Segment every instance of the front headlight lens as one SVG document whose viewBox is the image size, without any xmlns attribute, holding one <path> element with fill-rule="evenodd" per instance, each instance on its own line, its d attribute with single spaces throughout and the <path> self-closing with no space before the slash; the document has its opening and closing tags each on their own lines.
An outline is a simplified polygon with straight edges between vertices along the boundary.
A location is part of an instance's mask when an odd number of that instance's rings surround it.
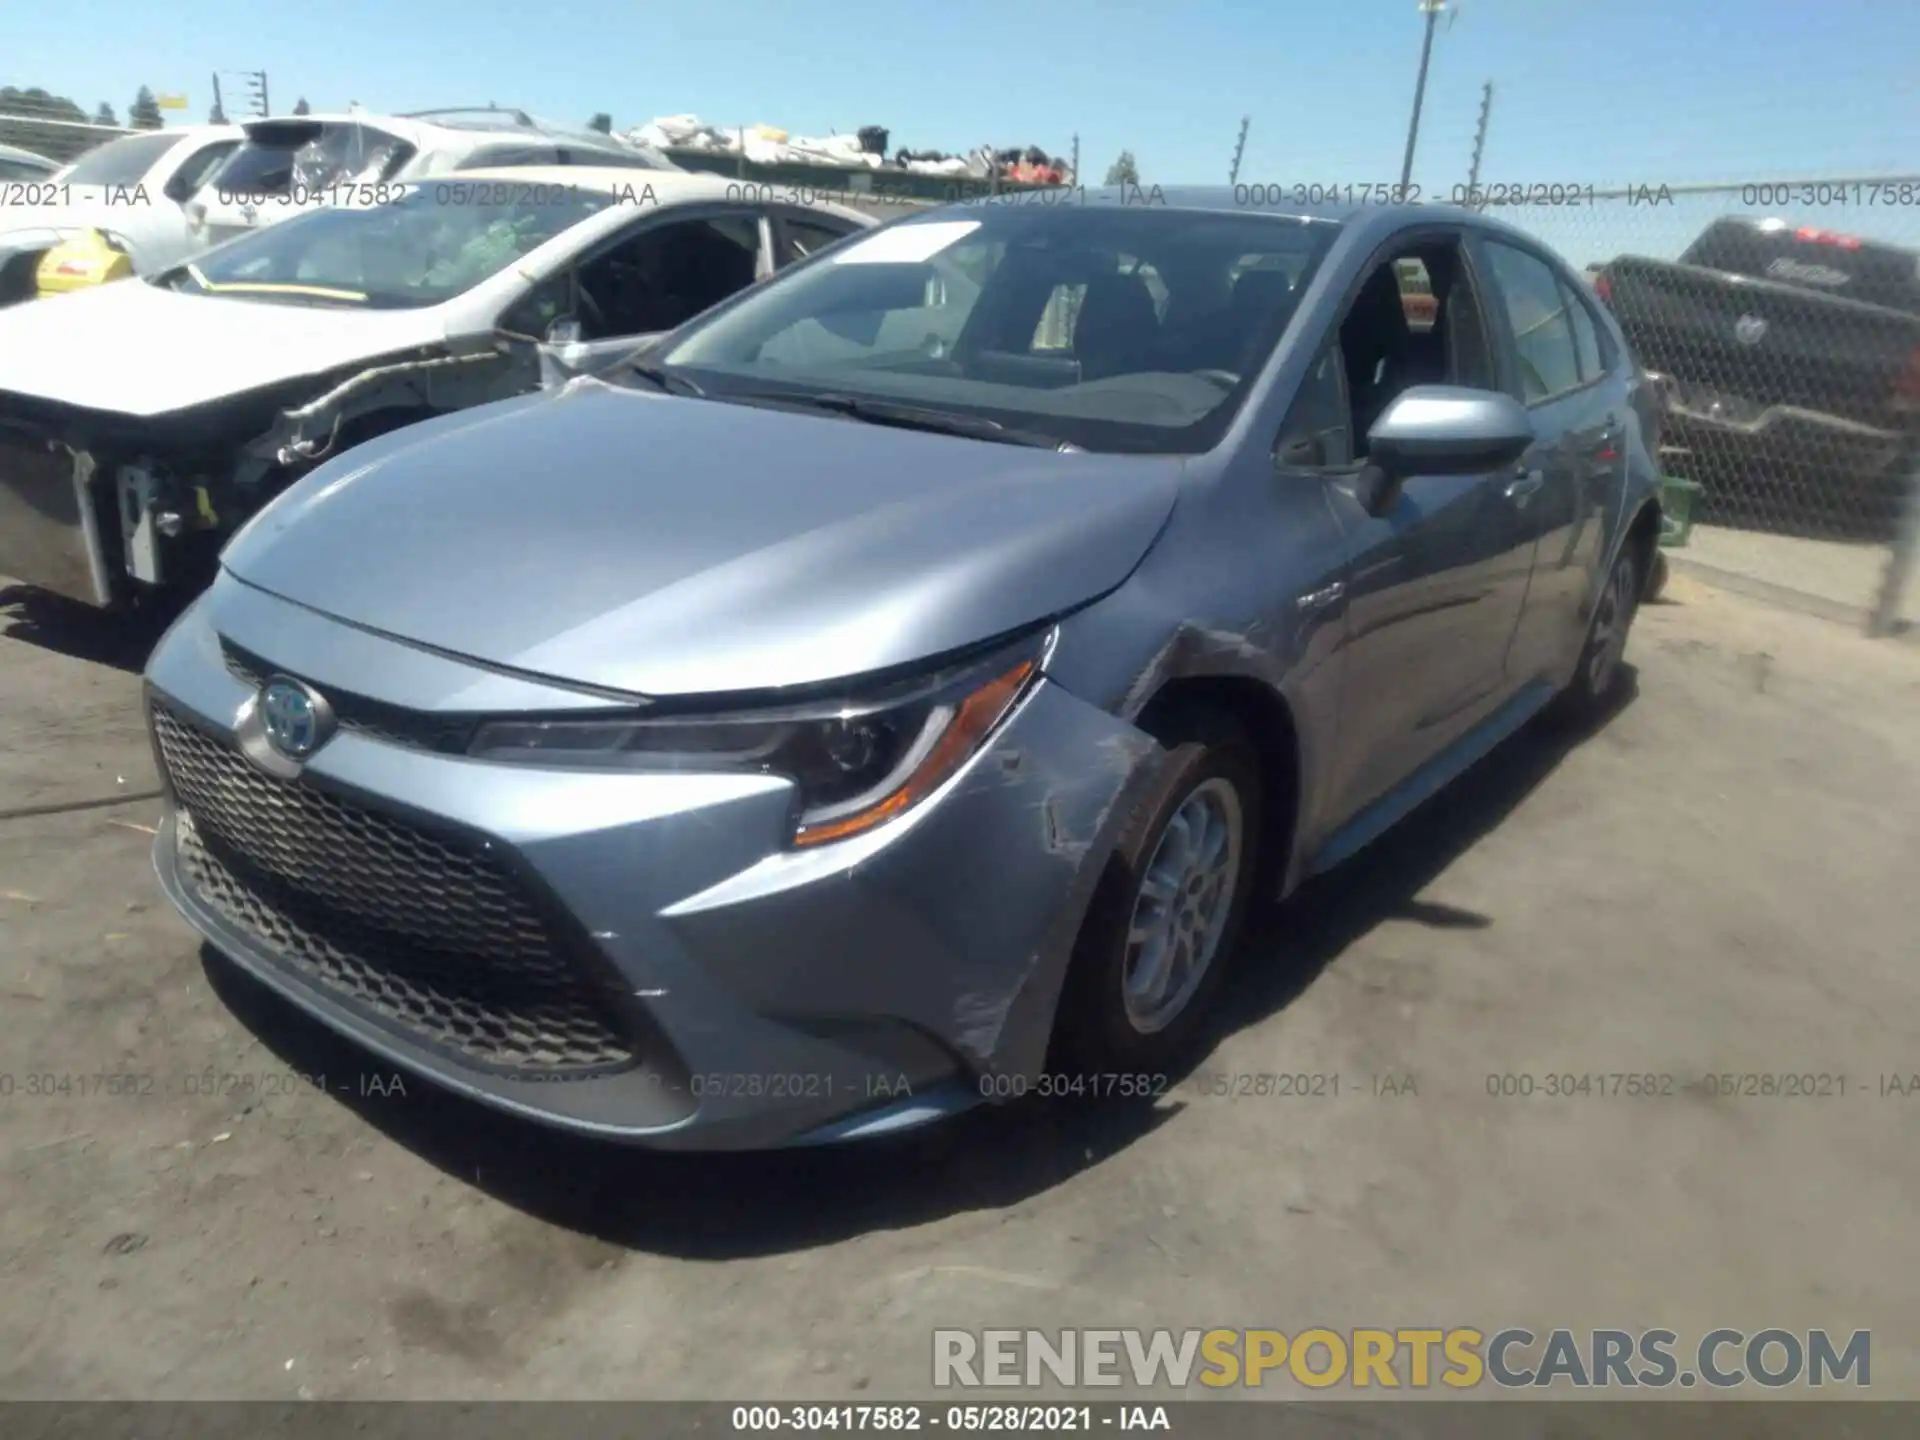
<svg viewBox="0 0 1920 1440">
<path fill-rule="evenodd" d="M 794 844 L 817 845 L 865 832 L 906 812 L 961 769 L 1040 673 L 1044 635 L 991 657 L 853 701 L 695 718 L 592 720 L 500 720 L 481 726 L 469 753 L 493 761 L 557 766 L 672 771 L 745 771 L 782 775 L 793 781 L 800 796 Z"/>
</svg>

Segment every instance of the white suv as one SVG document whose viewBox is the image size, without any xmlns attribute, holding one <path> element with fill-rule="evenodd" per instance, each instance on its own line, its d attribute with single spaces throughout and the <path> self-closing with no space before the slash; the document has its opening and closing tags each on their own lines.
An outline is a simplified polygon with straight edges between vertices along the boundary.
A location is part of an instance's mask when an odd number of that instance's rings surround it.
<svg viewBox="0 0 1920 1440">
<path fill-rule="evenodd" d="M 659 152 L 591 130 L 553 125 L 516 110 L 487 107 L 378 115 L 358 112 L 263 119 L 245 122 L 246 140 L 187 207 L 202 249 L 332 199 L 347 186 L 403 185 L 467 170 L 508 166 L 580 164 L 662 170 L 680 169 Z"/>
</svg>

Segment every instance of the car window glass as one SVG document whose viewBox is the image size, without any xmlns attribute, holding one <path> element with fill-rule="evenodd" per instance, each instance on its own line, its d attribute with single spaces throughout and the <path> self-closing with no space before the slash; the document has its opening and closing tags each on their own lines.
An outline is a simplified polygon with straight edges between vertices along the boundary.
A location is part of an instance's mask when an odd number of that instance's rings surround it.
<svg viewBox="0 0 1920 1440">
<path fill-rule="evenodd" d="M 441 303 L 505 269 L 559 234 L 614 203 L 608 194 L 572 191 L 563 198 L 523 196 L 456 205 L 438 203 L 432 193 L 421 190 L 400 201 L 366 208 L 329 207 L 294 216 L 206 253 L 195 262 L 193 284 L 264 302 L 347 305 L 368 308 L 412 308 Z"/>
<path fill-rule="evenodd" d="M 1580 372 L 1583 380 L 1591 381 L 1600 377 L 1606 368 L 1595 321 L 1585 305 L 1563 286 L 1567 311 L 1573 330 Z"/>
<path fill-rule="evenodd" d="M 238 147 L 238 140 L 226 140 L 207 145 L 183 162 L 170 181 L 170 190 L 182 196 L 187 196 L 199 189 Z"/>
<path fill-rule="evenodd" d="M 168 151 L 182 142 L 182 136 L 159 133 L 123 137 L 109 142 L 83 155 L 56 177 L 63 183 L 76 186 L 131 186 L 140 182 Z"/>
<path fill-rule="evenodd" d="M 1540 259 L 1505 244 L 1488 242 L 1489 262 L 1502 297 L 1504 319 L 1514 340 L 1520 366 L 1523 399 L 1531 403 L 1578 387 L 1582 382 L 1574 331 L 1568 308 L 1570 301 L 1551 268 Z"/>
<path fill-rule="evenodd" d="M 1282 226 L 1261 215 L 1172 213 L 1120 207 L 1054 207 L 1045 212 L 1010 206 L 899 222 L 835 249 L 840 261 L 806 265 L 695 326 L 662 361 L 691 368 L 710 396 L 731 386 L 760 397 L 779 383 L 977 413 L 1094 448 L 1176 451 L 1201 446 L 1244 402 L 1254 378 L 1295 314 L 1299 291 L 1339 232 L 1333 225 Z M 1281 262 L 1249 269 L 1240 263 L 1251 254 Z"/>
<path fill-rule="evenodd" d="M 582 335 L 589 340 L 668 331 L 754 283 L 760 246 L 758 217 L 742 213 L 652 225 L 587 261 L 579 270 Z"/>
<path fill-rule="evenodd" d="M 1078 279 L 1054 284 L 1042 308 L 1028 347 L 1030 354 L 1073 351 L 1078 318 L 1088 290 L 1089 280 Z M 1122 254 L 1115 257 L 1114 274 L 1142 285 L 1151 301 L 1156 322 L 1165 317 L 1169 295 L 1165 282 L 1151 264 L 1132 255 Z"/>
<path fill-rule="evenodd" d="M 1351 419 L 1343 383 L 1344 367 L 1337 341 L 1321 353 L 1303 380 L 1276 445 L 1276 457 L 1282 464 L 1314 468 L 1346 466 L 1353 458 Z"/>
<path fill-rule="evenodd" d="M 555 163 L 556 155 L 553 147 L 521 142 L 483 147 L 472 152 L 458 162 L 455 168 L 459 171 Z"/>
<path fill-rule="evenodd" d="M 854 228 L 848 223 L 835 224 L 818 220 L 787 218 L 784 223 L 786 235 L 795 253 L 795 260 L 803 259 L 837 242 Z"/>
</svg>

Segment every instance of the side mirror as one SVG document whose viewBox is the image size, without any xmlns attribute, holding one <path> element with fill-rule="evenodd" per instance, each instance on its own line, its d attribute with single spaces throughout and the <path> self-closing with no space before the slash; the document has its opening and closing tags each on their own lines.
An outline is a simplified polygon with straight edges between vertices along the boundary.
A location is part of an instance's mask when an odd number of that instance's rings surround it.
<svg viewBox="0 0 1920 1440">
<path fill-rule="evenodd" d="M 165 196 L 177 204 L 184 205 L 196 192 L 196 188 L 188 183 L 188 177 L 176 172 L 174 176 L 170 177 L 163 188 Z"/>
<path fill-rule="evenodd" d="M 1536 438 L 1526 409 L 1510 396 L 1500 392 L 1449 386 L 1415 386 L 1398 395 L 1368 431 L 1369 463 L 1397 481 L 1418 474 L 1463 475 L 1497 470 L 1518 461 Z"/>
</svg>

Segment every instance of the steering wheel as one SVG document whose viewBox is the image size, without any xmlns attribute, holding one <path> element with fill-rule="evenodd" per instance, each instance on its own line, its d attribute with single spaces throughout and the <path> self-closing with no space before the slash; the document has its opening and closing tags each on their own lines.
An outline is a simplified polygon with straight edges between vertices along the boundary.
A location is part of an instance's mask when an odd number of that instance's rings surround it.
<svg viewBox="0 0 1920 1440">
<path fill-rule="evenodd" d="M 1241 381 L 1239 376 L 1223 369 L 1213 369 L 1209 368 L 1190 372 L 1195 375 L 1219 385 L 1223 390 L 1232 391 Z"/>
</svg>

